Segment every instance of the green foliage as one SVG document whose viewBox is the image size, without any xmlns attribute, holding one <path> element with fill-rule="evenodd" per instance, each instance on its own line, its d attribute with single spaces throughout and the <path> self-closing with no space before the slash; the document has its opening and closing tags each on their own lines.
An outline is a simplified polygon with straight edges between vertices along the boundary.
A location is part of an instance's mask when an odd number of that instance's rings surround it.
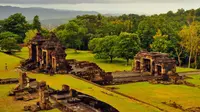
<svg viewBox="0 0 200 112">
<path fill-rule="evenodd" d="M 142 43 L 141 46 L 143 49 L 146 49 L 150 51 L 150 45 L 153 41 L 153 37 L 155 34 L 156 30 L 153 26 L 153 24 L 150 20 L 146 19 L 144 20 L 139 23 L 139 24 L 137 32 L 141 42 Z"/>
<path fill-rule="evenodd" d="M 114 36 L 107 36 L 103 38 L 97 38 L 90 41 L 89 45 L 90 49 L 93 49 L 93 52 L 96 53 L 95 57 L 99 59 L 105 59 L 109 58 L 111 63 L 112 63 L 113 58 L 117 57 L 117 54 L 116 49 L 117 51 L 116 47 L 117 49 L 118 36 L 112 35 Z"/>
<path fill-rule="evenodd" d="M 127 65 L 129 61 L 129 59 L 133 59 L 134 56 L 138 53 L 140 49 L 140 45 L 141 45 L 139 37 L 138 38 L 137 34 L 135 34 L 123 32 L 123 33 L 120 34 L 117 45 L 117 51 L 118 57 L 123 58 L 127 60 Z"/>
<path fill-rule="evenodd" d="M 3 28 L 4 20 L 0 20 L 0 33 L 3 32 Z"/>
<path fill-rule="evenodd" d="M 33 29 L 37 29 L 39 32 L 41 29 L 41 24 L 39 18 L 39 17 L 40 16 L 36 15 L 33 20 L 33 24 L 32 25 Z"/>
<path fill-rule="evenodd" d="M 193 57 L 194 55 L 195 63 L 194 61 L 195 67 L 196 69 L 197 67 L 197 57 L 200 50 L 200 44 L 199 46 L 200 40 L 200 33 L 199 35 L 200 29 L 200 22 L 192 22 L 191 25 L 187 26 L 186 26 L 179 32 L 179 36 L 180 36 L 182 40 L 181 44 L 183 45 L 181 46 L 184 46 L 186 50 L 190 53 L 189 58 L 188 68 L 190 68 L 191 62 L 192 55 Z"/>
<path fill-rule="evenodd" d="M 21 36 L 23 38 L 25 37 L 25 33 L 30 27 L 30 26 L 27 22 L 25 17 L 20 13 L 15 13 L 17 14 L 14 14 L 10 16 L 6 19 L 4 21 L 3 26 L 3 30 L 5 31 L 9 31 L 15 34 L 17 34 Z"/>
<path fill-rule="evenodd" d="M 152 50 L 156 52 L 160 52 L 167 53 L 169 50 L 169 46 L 170 48 L 171 44 L 170 40 L 168 40 L 168 35 L 162 35 L 162 33 L 159 29 L 158 31 L 154 37 L 154 41 L 151 45 Z"/>
<path fill-rule="evenodd" d="M 34 30 L 29 30 L 25 33 L 26 37 L 25 36 L 24 43 L 26 44 L 31 40 L 32 40 L 33 37 L 35 37 L 38 31 L 36 29 Z"/>
<path fill-rule="evenodd" d="M 86 35 L 87 29 L 79 25 L 73 21 L 71 21 L 61 29 L 57 30 L 56 33 L 59 38 L 62 42 L 63 43 L 68 47 L 77 49 L 81 49 L 80 48 L 83 44 L 82 42 L 83 40 Z"/>
<path fill-rule="evenodd" d="M 18 43 L 22 43 L 22 37 L 21 37 L 18 35 L 11 32 L 4 32 L 0 33 L 0 40 L 8 38 L 14 38 L 17 42 Z"/>
<path fill-rule="evenodd" d="M 13 51 L 19 50 L 18 51 L 22 48 L 17 44 L 17 41 L 13 38 L 5 38 L 1 40 L 0 41 L 0 50 L 10 53 Z"/>
</svg>

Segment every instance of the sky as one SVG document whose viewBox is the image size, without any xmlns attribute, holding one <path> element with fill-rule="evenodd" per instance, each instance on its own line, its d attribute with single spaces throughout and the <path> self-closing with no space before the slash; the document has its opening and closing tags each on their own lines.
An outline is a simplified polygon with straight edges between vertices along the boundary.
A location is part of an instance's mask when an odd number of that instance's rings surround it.
<svg viewBox="0 0 200 112">
<path fill-rule="evenodd" d="M 149 14 L 147 15 L 156 14 L 165 13 L 171 10 L 174 12 L 178 11 L 176 10 L 182 8 L 186 10 L 191 9 L 195 9 L 200 8 L 200 0 L 0 0 L 0 5 L 7 6 L 11 6 L 26 7 L 24 8 L 30 7 L 34 7 L 51 8 L 65 10 L 72 10 L 91 11 L 96 11 L 103 14 L 109 14 L 111 13 L 116 14 L 120 14 L 124 13 L 127 14 L 131 13 L 140 14 Z"/>
</svg>

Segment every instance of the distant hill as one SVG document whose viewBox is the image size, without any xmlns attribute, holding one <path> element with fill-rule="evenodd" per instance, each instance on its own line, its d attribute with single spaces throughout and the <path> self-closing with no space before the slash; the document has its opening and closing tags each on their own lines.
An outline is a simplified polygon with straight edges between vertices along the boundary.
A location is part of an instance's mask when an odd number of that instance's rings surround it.
<svg viewBox="0 0 200 112">
<path fill-rule="evenodd" d="M 42 23 L 42 24 L 49 25 L 47 24 L 56 25 L 61 24 L 66 22 L 68 20 L 74 18 L 78 15 L 91 14 L 98 14 L 98 12 L 92 11 L 81 11 L 65 10 L 48 9 L 44 8 L 24 8 L 8 6 L 0 6 L 0 20 L 3 19 L 4 19 L 13 14 L 18 13 L 22 13 L 25 17 L 26 15 L 27 20 L 32 20 L 35 15 L 37 15 L 39 16 Z"/>
</svg>

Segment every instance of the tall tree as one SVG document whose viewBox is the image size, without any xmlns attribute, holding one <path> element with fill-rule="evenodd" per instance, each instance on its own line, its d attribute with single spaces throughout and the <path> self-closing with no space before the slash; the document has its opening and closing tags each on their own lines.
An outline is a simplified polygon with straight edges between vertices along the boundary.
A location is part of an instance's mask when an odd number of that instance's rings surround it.
<svg viewBox="0 0 200 112">
<path fill-rule="evenodd" d="M 84 40 L 83 40 L 86 35 L 87 31 L 87 29 L 79 25 L 75 22 L 74 21 L 70 21 L 66 26 L 65 25 L 63 30 L 60 30 L 56 32 L 56 33 L 59 38 L 67 47 L 74 48 L 76 52 L 77 49 L 81 49 L 80 48 L 82 45 Z"/>
<path fill-rule="evenodd" d="M 17 13 L 15 14 L 10 16 L 6 19 L 4 20 L 3 27 L 4 31 L 9 31 L 15 34 L 17 34 L 24 38 L 25 38 L 25 34 L 28 30 L 30 27 L 26 20 L 25 15 L 24 17 L 21 13 Z"/>
<path fill-rule="evenodd" d="M 39 17 L 40 16 L 36 15 L 33 20 L 33 24 L 32 25 L 33 29 L 37 29 L 39 32 L 41 29 L 41 24 L 39 18 Z"/>
<path fill-rule="evenodd" d="M 1 40 L 0 41 L 0 50 L 2 50 L 3 51 L 11 54 L 12 52 L 13 51 L 22 49 L 21 48 L 17 43 L 17 41 L 13 38 L 7 37 L 9 38 L 5 38 Z"/>
<path fill-rule="evenodd" d="M 146 19 L 142 21 L 139 23 L 139 24 L 137 32 L 139 37 L 142 44 L 141 46 L 143 49 L 147 49 L 148 51 L 152 50 L 150 48 L 150 44 L 152 44 L 153 40 L 153 36 L 155 35 L 156 31 L 155 27 L 154 26 L 153 21 L 149 20 L 151 19 Z"/>
<path fill-rule="evenodd" d="M 159 29 L 154 37 L 153 36 L 154 39 L 153 44 L 152 42 L 151 47 L 153 51 L 167 53 L 169 48 L 171 44 L 171 43 L 168 39 L 168 35 L 162 35 L 161 29 L 160 31 Z"/>
<path fill-rule="evenodd" d="M 117 55 L 117 51 L 116 53 L 117 48 L 116 50 L 118 40 L 118 36 L 112 35 L 114 36 L 107 36 L 103 38 L 99 38 L 96 40 L 91 40 L 89 44 L 89 46 L 90 44 L 93 50 L 94 48 L 93 52 L 96 53 L 95 58 L 102 59 L 110 59 L 111 64 L 113 60 L 113 57 L 114 59 Z M 95 44 L 95 49 L 94 47 Z"/>
<path fill-rule="evenodd" d="M 139 52 L 140 48 L 140 40 L 137 34 L 132 33 L 128 33 L 124 32 L 120 34 L 119 39 L 117 45 L 117 53 L 119 57 L 126 59 L 127 63 L 128 66 L 129 60 L 130 59 L 132 59 L 135 55 L 135 54 Z"/>
<path fill-rule="evenodd" d="M 197 60 L 197 56 L 199 51 L 200 36 L 199 31 L 200 33 L 200 23 L 198 22 L 192 22 L 190 26 L 185 26 L 179 33 L 179 34 L 182 39 L 182 43 L 181 41 L 182 46 L 184 46 L 189 53 L 189 59 L 188 68 L 192 67 L 191 66 L 191 61 L 193 54 L 195 57 L 195 66 L 197 65 L 196 60 Z"/>
</svg>

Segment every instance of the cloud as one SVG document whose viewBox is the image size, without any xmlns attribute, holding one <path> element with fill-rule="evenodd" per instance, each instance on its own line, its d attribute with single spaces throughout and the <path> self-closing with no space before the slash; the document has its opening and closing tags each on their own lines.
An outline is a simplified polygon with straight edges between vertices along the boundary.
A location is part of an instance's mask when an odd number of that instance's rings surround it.
<svg viewBox="0 0 200 112">
<path fill-rule="evenodd" d="M 89 3 L 181 3 L 185 2 L 190 3 L 197 2 L 200 0 L 0 0 L 0 4 L 74 4 Z"/>
</svg>

